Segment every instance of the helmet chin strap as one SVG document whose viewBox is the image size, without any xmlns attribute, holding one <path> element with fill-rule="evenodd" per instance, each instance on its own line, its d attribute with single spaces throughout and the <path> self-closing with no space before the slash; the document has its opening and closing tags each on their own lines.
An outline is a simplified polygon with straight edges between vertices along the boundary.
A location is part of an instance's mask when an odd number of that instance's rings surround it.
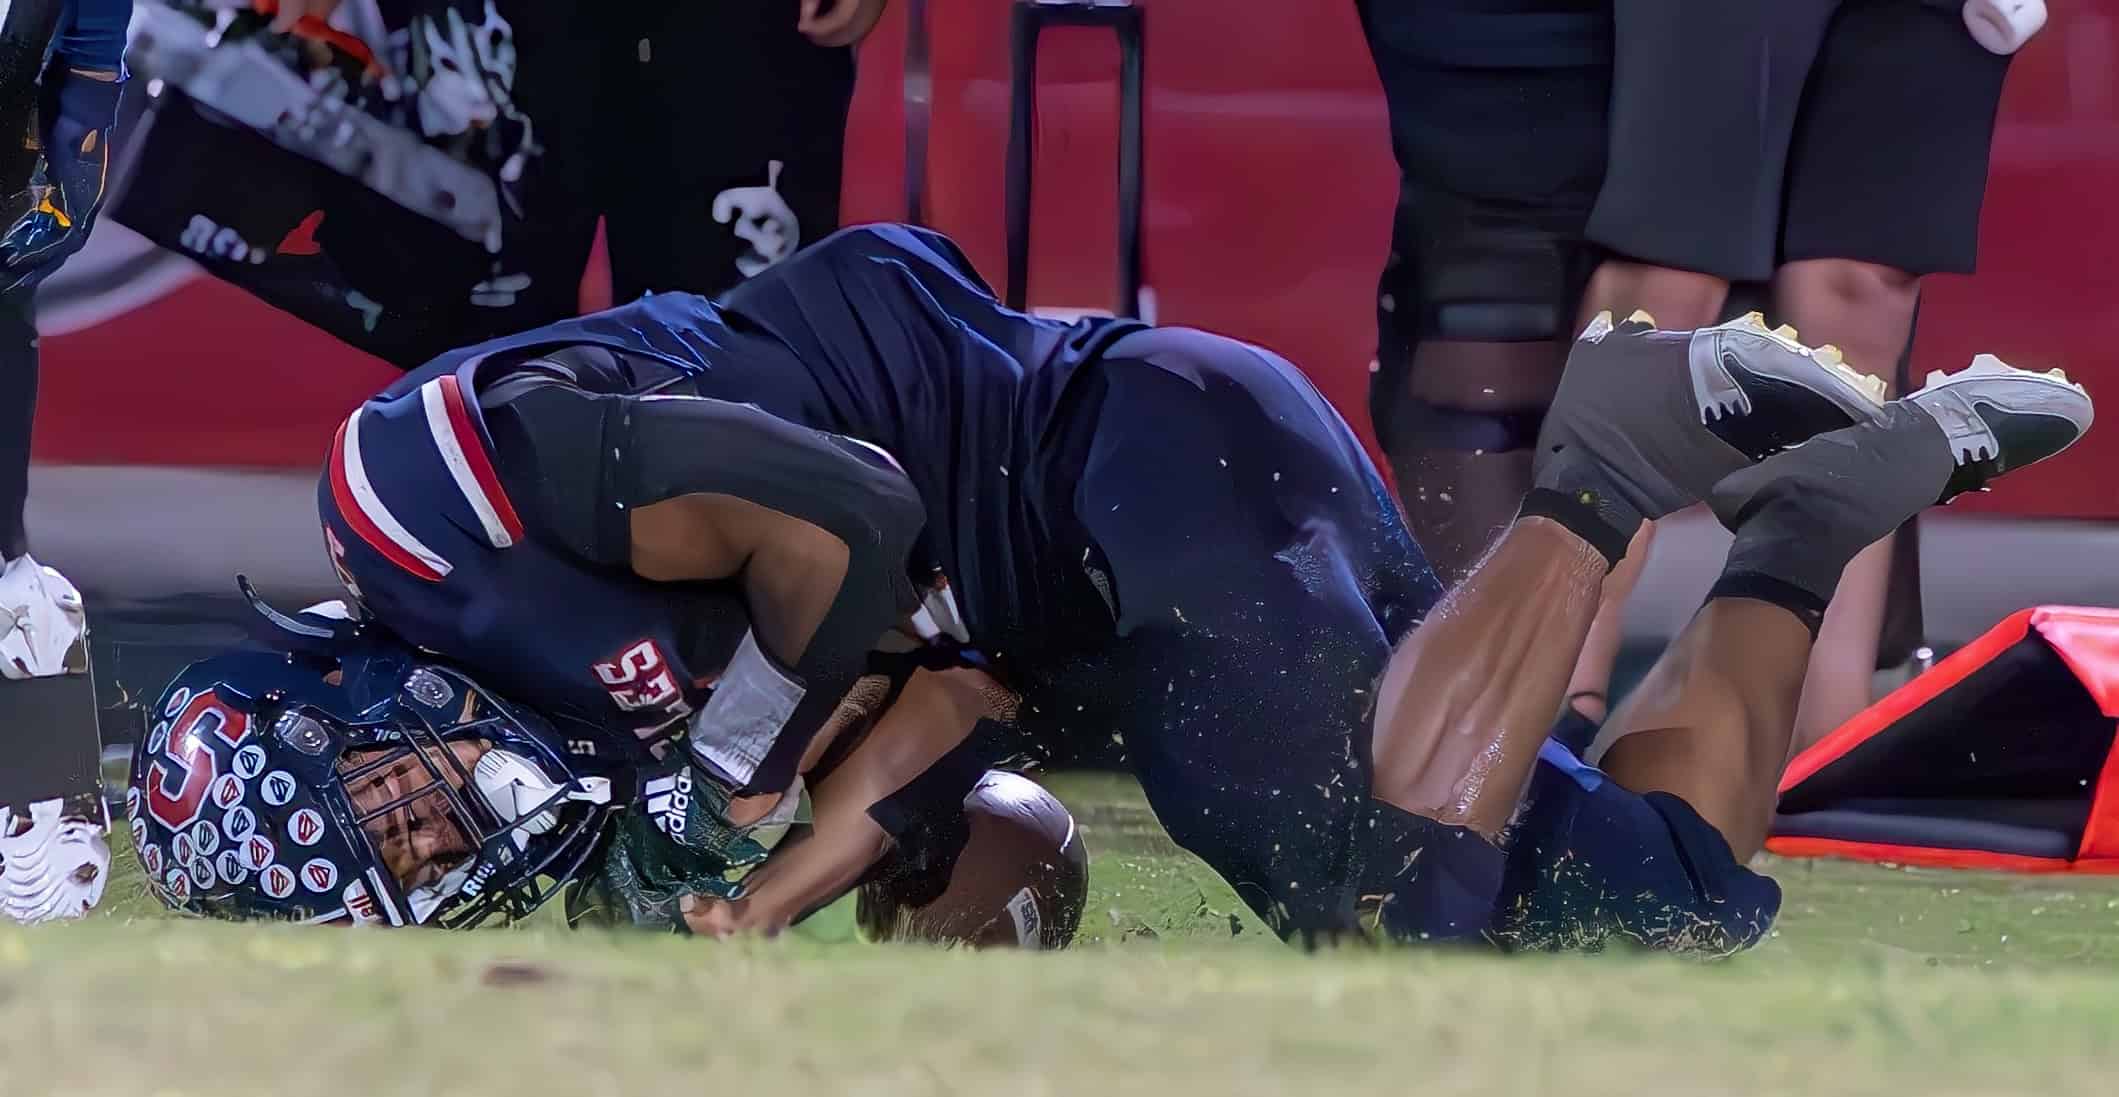
<svg viewBox="0 0 2119 1097">
<path fill-rule="evenodd" d="M 462 891 L 471 874 L 475 858 L 467 861 L 451 870 L 435 883 L 415 889 L 405 896 L 410 911 L 412 925 L 424 925 L 435 910 Z"/>
</svg>

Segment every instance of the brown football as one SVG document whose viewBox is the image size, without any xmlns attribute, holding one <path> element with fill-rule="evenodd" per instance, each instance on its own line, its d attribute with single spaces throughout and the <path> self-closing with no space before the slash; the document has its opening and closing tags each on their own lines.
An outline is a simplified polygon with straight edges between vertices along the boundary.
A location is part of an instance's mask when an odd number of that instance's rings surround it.
<svg viewBox="0 0 2119 1097">
<path fill-rule="evenodd" d="M 989 771 L 964 801 L 966 835 L 960 852 L 922 858 L 923 864 L 888 865 L 859 891 L 857 918 L 870 939 L 926 942 L 977 947 L 1064 948 L 1073 939 L 1087 898 L 1088 854 L 1070 813 L 1058 799 L 1036 782 L 1017 774 Z"/>
</svg>

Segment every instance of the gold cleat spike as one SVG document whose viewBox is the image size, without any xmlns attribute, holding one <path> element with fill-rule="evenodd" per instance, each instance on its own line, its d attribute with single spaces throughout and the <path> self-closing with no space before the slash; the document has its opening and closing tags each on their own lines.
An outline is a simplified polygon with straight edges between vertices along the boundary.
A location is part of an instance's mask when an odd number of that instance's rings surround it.
<svg viewBox="0 0 2119 1097">
<path fill-rule="evenodd" d="M 1845 365 L 1844 353 L 1833 344 L 1825 344 L 1816 348 L 1813 352 L 1816 359 L 1829 365 Z"/>
<path fill-rule="evenodd" d="M 1738 318 L 1737 324 L 1754 328 L 1761 331 L 1767 330 L 1762 312 L 1751 311 Z"/>
<path fill-rule="evenodd" d="M 1626 323 L 1645 323 L 1652 327 L 1657 327 L 1654 317 L 1644 309 L 1636 309 L 1627 319 Z"/>
<path fill-rule="evenodd" d="M 2059 367 L 2055 367 L 2046 371 L 2047 375 L 2063 382 L 2068 382 L 2069 378 L 2064 369 Z"/>
<path fill-rule="evenodd" d="M 1783 324 L 1772 330 L 1775 334 L 1791 342 L 1799 342 L 1799 333 L 1792 325 Z"/>
</svg>

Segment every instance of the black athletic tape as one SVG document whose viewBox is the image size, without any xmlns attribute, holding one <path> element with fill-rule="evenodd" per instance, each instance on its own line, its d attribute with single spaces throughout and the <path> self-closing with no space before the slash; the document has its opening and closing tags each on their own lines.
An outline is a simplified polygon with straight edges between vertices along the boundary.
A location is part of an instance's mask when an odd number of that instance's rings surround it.
<svg viewBox="0 0 2119 1097">
<path fill-rule="evenodd" d="M 1550 489 L 1534 488 L 1526 496 L 1518 517 L 1543 517 L 1557 522 L 1592 546 L 1614 567 L 1624 557 L 1634 531 L 1623 531 L 1612 525 L 1597 508 L 1595 499 L 1586 493 L 1571 494 Z"/>
<path fill-rule="evenodd" d="M 1545 407 L 1529 407 L 1487 412 L 1438 405 L 1415 397 L 1404 397 L 1393 416 L 1392 434 L 1410 447 L 1480 453 L 1500 453 L 1533 449 L 1545 416 Z"/>
<path fill-rule="evenodd" d="M 1723 598 L 1739 598 L 1768 603 L 1786 609 L 1804 624 L 1814 642 L 1818 636 L 1827 604 L 1825 599 L 1793 583 L 1760 572 L 1741 571 L 1724 573 L 1708 593 L 1707 601 Z"/>
<path fill-rule="evenodd" d="M 980 650 L 949 641 L 941 641 L 920 646 L 907 651 L 897 652 L 872 651 L 867 660 L 868 672 L 888 675 L 900 683 L 910 678 L 915 670 L 943 671 L 966 668 L 992 672 L 992 663 Z"/>
<path fill-rule="evenodd" d="M 980 728 L 973 733 L 904 786 L 870 806 L 867 813 L 893 839 L 900 838 L 915 826 L 943 824 L 962 816 L 964 802 L 988 770 Z"/>
</svg>

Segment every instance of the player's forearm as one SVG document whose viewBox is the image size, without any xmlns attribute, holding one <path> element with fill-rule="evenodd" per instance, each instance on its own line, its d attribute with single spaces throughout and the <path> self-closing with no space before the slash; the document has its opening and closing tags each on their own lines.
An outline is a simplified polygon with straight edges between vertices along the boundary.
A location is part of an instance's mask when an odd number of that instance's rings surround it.
<svg viewBox="0 0 2119 1097">
<path fill-rule="evenodd" d="M 625 459 L 623 497 L 635 502 L 630 531 L 633 568 L 645 578 L 667 581 L 737 578 L 745 592 L 759 660 L 730 669 L 754 671 L 759 690 L 718 691 L 692 728 L 693 755 L 749 793 L 785 790 L 809 741 L 865 668 L 866 655 L 877 640 L 918 603 L 906 570 L 912 544 L 924 525 L 925 507 L 910 481 L 882 458 L 849 440 L 786 422 L 756 408 L 698 399 L 639 401 L 628 409 L 631 451 Z M 736 698 L 765 698 L 770 703 L 748 712 L 727 711 Z"/>
<path fill-rule="evenodd" d="M 784 842 L 771 859 L 746 879 L 735 931 L 772 934 L 845 895 L 890 850 L 891 840 L 879 825 L 859 811 L 827 819 L 819 818 L 810 832 Z"/>
<path fill-rule="evenodd" d="M 811 785 L 812 826 L 809 833 L 782 844 L 769 859 L 746 879 L 743 898 L 694 921 L 696 930 L 713 933 L 774 932 L 845 894 L 891 848 L 892 836 L 877 816 L 877 807 L 919 780 L 972 735 L 980 720 L 992 716 L 991 699 L 998 687 L 982 671 L 960 669 L 915 672 L 893 705 L 845 760 Z M 962 796 L 959 792 L 946 807 L 955 811 Z"/>
</svg>

